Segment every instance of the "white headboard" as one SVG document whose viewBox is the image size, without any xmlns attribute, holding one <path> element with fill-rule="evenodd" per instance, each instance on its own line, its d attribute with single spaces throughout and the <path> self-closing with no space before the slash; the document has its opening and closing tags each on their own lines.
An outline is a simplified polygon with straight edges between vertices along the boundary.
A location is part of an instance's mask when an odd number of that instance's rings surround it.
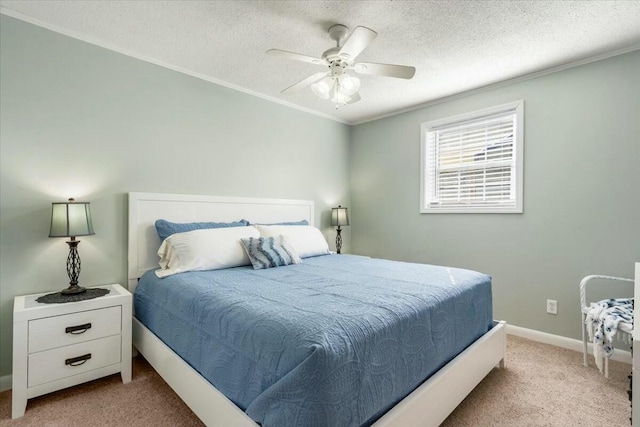
<svg viewBox="0 0 640 427">
<path fill-rule="evenodd" d="M 314 219 L 314 201 L 304 200 L 272 199 L 226 197 L 199 195 L 189 195 L 154 193 L 143 193 L 131 192 L 129 197 L 128 240 L 128 277 L 129 289 L 133 291 L 138 280 L 143 273 L 158 266 L 157 250 L 161 244 L 154 226 L 156 219 L 163 219 L 173 222 L 199 222 L 204 221 L 229 222 L 244 219 L 254 223 L 271 223 L 276 222 L 308 220 L 310 225 L 316 225 Z"/>
</svg>

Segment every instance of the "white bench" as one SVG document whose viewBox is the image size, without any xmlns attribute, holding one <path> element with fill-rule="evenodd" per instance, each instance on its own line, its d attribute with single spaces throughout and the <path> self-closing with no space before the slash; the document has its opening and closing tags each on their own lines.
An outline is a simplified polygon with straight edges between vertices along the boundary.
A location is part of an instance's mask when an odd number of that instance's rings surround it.
<svg viewBox="0 0 640 427">
<path fill-rule="evenodd" d="M 583 363 L 586 368 L 588 365 L 588 351 L 587 346 L 588 334 L 586 318 L 590 308 L 586 301 L 586 289 L 588 282 L 595 279 L 599 279 L 619 281 L 634 283 L 634 280 L 625 278 L 601 275 L 590 275 L 583 278 L 580 283 L 580 296 L 581 302 L 582 324 L 583 354 Z M 625 322 L 620 322 L 618 326 L 618 332 L 629 334 L 631 339 L 633 335 L 633 324 Z M 604 373 L 607 379 L 609 375 L 608 364 L 608 358 L 604 356 Z"/>
</svg>

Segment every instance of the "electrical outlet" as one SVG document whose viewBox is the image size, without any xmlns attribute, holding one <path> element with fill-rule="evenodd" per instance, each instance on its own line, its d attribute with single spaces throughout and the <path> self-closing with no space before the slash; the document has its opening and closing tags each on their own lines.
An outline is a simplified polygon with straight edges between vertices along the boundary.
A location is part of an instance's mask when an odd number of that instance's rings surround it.
<svg viewBox="0 0 640 427">
<path fill-rule="evenodd" d="M 552 314 L 557 314 L 557 309 L 558 309 L 556 300 L 552 300 L 548 299 L 547 302 L 547 313 Z"/>
</svg>

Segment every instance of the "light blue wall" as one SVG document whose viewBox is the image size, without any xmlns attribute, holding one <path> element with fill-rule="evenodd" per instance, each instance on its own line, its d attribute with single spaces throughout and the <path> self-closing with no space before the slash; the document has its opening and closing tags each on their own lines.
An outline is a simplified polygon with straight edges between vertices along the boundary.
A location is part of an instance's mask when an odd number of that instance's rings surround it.
<svg viewBox="0 0 640 427">
<path fill-rule="evenodd" d="M 605 274 L 632 277 L 634 261 L 640 261 L 640 51 L 478 93 L 440 104 L 357 126 L 353 130 L 351 142 L 352 248 L 357 253 L 393 259 L 453 266 L 478 270 L 492 275 L 495 317 L 519 326 L 574 338 L 580 338 L 579 280 L 587 274 Z M 420 123 L 520 100 L 524 100 L 524 214 L 419 214 Z M 546 299 L 558 300 L 558 316 L 546 314 Z"/>
<path fill-rule="evenodd" d="M 65 267 L 68 248 L 63 239 L 48 239 L 51 201 L 64 201 L 69 197 L 91 202 L 96 235 L 81 238 L 79 249 L 82 260 L 81 284 L 126 283 L 126 193 L 133 191 L 204 194 L 255 197 L 312 199 L 329 242 L 334 241 L 328 215 L 331 206 L 349 205 L 349 127 L 115 53 L 2 15 L 0 23 L 0 325 L 0 376 L 11 374 L 11 320 L 14 295 L 58 290 L 69 285 Z"/>
<path fill-rule="evenodd" d="M 403 260 L 449 265 L 479 270 L 493 275 L 495 316 L 521 326 L 571 337 L 579 337 L 578 282 L 584 274 L 599 273 L 632 276 L 632 263 L 640 258 L 640 64 L 638 52 L 460 98 L 452 101 L 351 128 L 137 60 L 3 16 L 0 31 L 0 377 L 11 373 L 11 314 L 14 295 L 56 290 L 68 285 L 64 266 L 68 250 L 62 239 L 47 239 L 51 202 L 72 197 L 91 202 L 97 235 L 81 238 L 82 285 L 126 281 L 126 192 L 139 191 L 311 199 L 316 201 L 316 214 L 331 244 L 334 236 L 326 214 L 338 202 L 350 208 L 351 226 L 345 229 L 345 251 Z M 523 215 L 419 214 L 419 143 L 421 123 L 520 99 L 525 100 L 525 205 Z M 553 316 L 544 313 L 546 298 L 559 300 L 559 315 Z"/>
</svg>

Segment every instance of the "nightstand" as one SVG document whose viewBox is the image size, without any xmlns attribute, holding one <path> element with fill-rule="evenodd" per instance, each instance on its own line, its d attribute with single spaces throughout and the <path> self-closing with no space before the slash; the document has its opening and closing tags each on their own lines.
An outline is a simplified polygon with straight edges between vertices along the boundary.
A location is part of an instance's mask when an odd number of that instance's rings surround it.
<svg viewBox="0 0 640 427">
<path fill-rule="evenodd" d="M 24 415 L 28 399 L 119 372 L 124 383 L 131 382 L 131 369 L 132 345 L 131 340 L 132 296 L 128 291 L 118 284 L 98 286 L 110 290 L 107 295 L 89 300 L 56 304 L 36 303 L 36 298 L 45 294 L 21 296 L 14 298 L 13 327 L 12 416 L 13 420 Z"/>
</svg>

